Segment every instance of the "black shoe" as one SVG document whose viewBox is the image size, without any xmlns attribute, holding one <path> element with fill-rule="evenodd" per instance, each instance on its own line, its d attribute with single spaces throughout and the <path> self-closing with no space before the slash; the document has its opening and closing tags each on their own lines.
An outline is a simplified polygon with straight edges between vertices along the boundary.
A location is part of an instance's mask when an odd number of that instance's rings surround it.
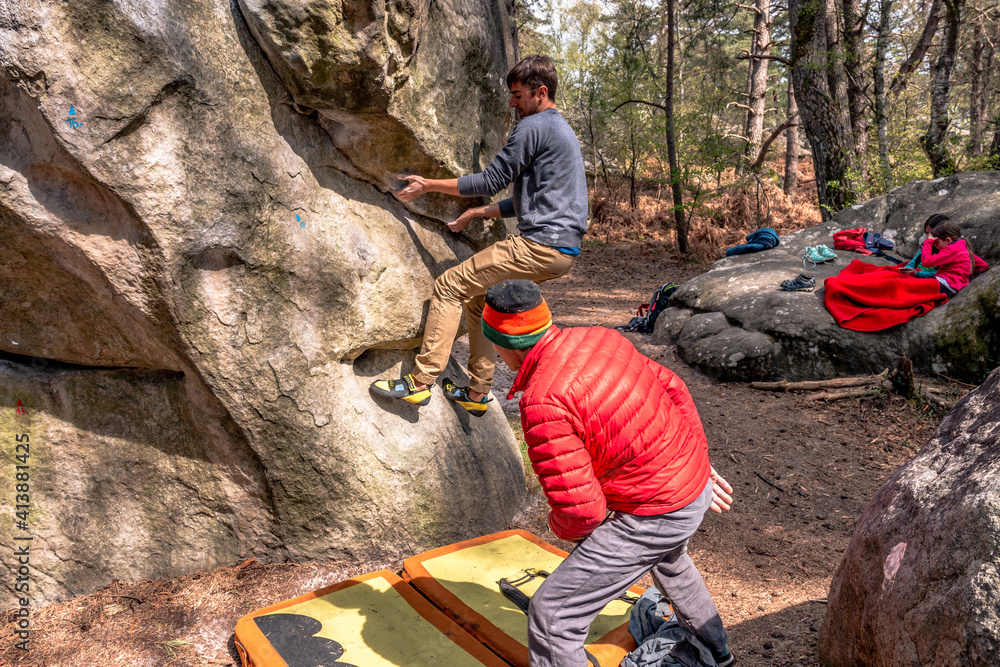
<svg viewBox="0 0 1000 667">
<path fill-rule="evenodd" d="M 813 276 L 804 273 L 798 275 L 794 280 L 786 280 L 781 283 L 781 289 L 788 291 L 806 291 L 811 292 L 815 289 L 816 282 Z"/>
</svg>

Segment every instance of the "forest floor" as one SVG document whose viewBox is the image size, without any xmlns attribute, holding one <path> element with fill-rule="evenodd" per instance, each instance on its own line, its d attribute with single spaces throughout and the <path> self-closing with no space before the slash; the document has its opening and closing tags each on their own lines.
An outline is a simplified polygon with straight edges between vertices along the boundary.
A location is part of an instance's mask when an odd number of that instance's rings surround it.
<svg viewBox="0 0 1000 667">
<path fill-rule="evenodd" d="M 713 464 L 736 490 L 733 510 L 721 515 L 709 514 L 688 549 L 701 571 L 731 635 L 731 646 L 742 666 L 817 665 L 817 639 L 829 587 L 860 514 L 881 484 L 928 440 L 943 416 L 937 410 L 888 395 L 825 404 L 806 400 L 804 394 L 757 391 L 746 385 L 714 381 L 683 364 L 671 347 L 649 345 L 647 336 L 628 334 L 641 351 L 679 374 L 690 388 L 706 429 Z M 380 567 L 400 569 L 400 562 L 267 564 L 251 562 L 170 580 L 115 582 L 93 594 L 34 610 L 29 653 L 16 650 L 12 614 L 6 614 L 0 627 L 0 665 L 86 667 L 186 665 L 239 665 L 231 636 L 237 619 L 253 610 Z M 558 326 L 617 325 L 627 323 L 639 303 L 669 279 L 680 284 L 706 268 L 680 261 L 657 242 L 611 244 L 588 242 L 578 263 L 568 275 L 543 287 Z M 545 499 L 529 469 L 530 502 L 512 523 L 566 548 L 547 531 Z M 498 375 L 497 395 L 505 394 L 512 379 L 509 373 Z M 516 405 L 500 400 L 517 432 Z"/>
</svg>

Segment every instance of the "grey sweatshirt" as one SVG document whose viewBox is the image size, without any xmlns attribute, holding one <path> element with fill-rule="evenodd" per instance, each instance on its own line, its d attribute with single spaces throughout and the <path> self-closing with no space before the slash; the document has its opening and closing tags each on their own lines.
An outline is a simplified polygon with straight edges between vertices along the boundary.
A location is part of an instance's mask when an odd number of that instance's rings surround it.
<svg viewBox="0 0 1000 667">
<path fill-rule="evenodd" d="M 513 198 L 500 202 L 501 214 L 505 217 L 517 216 L 519 230 L 524 237 L 546 246 L 579 249 L 587 226 L 588 205 L 587 186 L 581 150 L 576 134 L 555 108 L 522 118 L 518 123 L 503 149 L 482 173 L 464 176 L 457 179 L 461 196 L 493 196 L 513 182 Z"/>
</svg>

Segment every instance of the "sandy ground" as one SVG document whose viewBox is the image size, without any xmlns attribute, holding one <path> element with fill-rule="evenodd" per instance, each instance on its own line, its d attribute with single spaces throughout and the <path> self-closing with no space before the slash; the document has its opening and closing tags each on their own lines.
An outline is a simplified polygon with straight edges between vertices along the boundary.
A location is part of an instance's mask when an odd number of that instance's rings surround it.
<svg viewBox="0 0 1000 667">
<path fill-rule="evenodd" d="M 881 483 L 927 441 L 942 417 L 931 408 L 888 396 L 826 404 L 810 401 L 802 394 L 760 392 L 743 385 L 716 382 L 684 365 L 671 348 L 648 345 L 646 336 L 628 334 L 641 351 L 679 374 L 689 385 L 706 428 L 713 464 L 737 489 L 733 511 L 707 517 L 689 549 L 717 603 L 741 665 L 815 665 L 817 636 L 829 585 L 860 514 Z M 396 562 L 275 564 L 247 563 L 171 580 L 116 582 L 92 595 L 35 610 L 30 653 L 17 650 L 10 611 L 0 626 L 0 665 L 90 667 L 185 665 L 239 665 L 231 637 L 237 619 L 250 611 L 379 567 L 400 568 Z M 590 243 L 570 274 L 542 288 L 560 326 L 623 325 L 658 286 L 670 280 L 680 283 L 705 269 L 676 260 L 657 244 L 609 245 Z M 512 523 L 564 547 L 546 529 L 547 506 L 532 475 L 530 502 Z M 498 373 L 496 394 L 505 395 L 513 379 L 509 373 Z M 500 401 L 513 424 L 517 425 L 516 404 Z M 455 354 L 463 355 L 461 341 Z"/>
</svg>

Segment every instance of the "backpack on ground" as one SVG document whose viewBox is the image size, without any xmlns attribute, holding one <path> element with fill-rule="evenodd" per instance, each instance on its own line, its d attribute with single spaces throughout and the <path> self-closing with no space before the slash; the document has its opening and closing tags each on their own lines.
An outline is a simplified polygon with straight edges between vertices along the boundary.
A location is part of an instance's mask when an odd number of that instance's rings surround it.
<svg viewBox="0 0 1000 667">
<path fill-rule="evenodd" d="M 889 250 L 895 249 L 895 244 L 892 239 L 885 237 L 880 233 L 876 232 L 869 232 L 865 231 L 864 236 L 865 246 L 875 254 Z"/>
<path fill-rule="evenodd" d="M 615 327 L 619 330 L 628 332 L 632 331 L 646 334 L 653 333 L 655 322 L 661 312 L 666 308 L 669 299 L 679 286 L 671 281 L 655 291 L 651 298 L 649 303 L 642 304 L 638 307 L 636 316 L 626 325 Z"/>
<path fill-rule="evenodd" d="M 868 248 L 864 238 L 867 230 L 864 226 L 859 228 L 842 230 L 832 234 L 834 249 L 847 250 L 857 252 L 862 255 L 870 255 L 874 253 Z"/>
<path fill-rule="evenodd" d="M 887 259 L 893 263 L 900 264 L 901 260 L 886 254 L 886 251 L 895 250 L 895 242 L 877 232 L 869 232 L 865 226 L 853 229 L 841 230 L 833 234 L 834 249 L 854 251 L 862 255 L 868 256 L 873 255 Z"/>
<path fill-rule="evenodd" d="M 891 239 L 883 236 L 877 232 L 866 232 L 864 234 L 864 241 L 867 249 L 871 251 L 874 256 L 882 257 L 896 264 L 901 264 L 904 260 L 898 259 L 885 253 L 895 249 L 895 242 Z"/>
</svg>

